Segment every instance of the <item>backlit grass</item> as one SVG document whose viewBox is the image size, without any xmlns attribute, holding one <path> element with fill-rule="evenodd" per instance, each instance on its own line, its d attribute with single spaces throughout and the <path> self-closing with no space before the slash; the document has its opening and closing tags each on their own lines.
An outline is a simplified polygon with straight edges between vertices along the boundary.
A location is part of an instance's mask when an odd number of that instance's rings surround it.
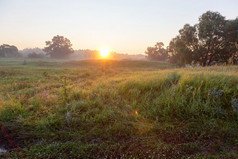
<svg viewBox="0 0 238 159">
<path fill-rule="evenodd" d="M 19 151 L 24 158 L 69 158 L 180 158 L 184 157 L 201 158 L 238 158 L 238 132 L 238 113 L 236 108 L 238 99 L 238 66 L 218 66 L 202 68 L 190 68 L 178 69 L 166 63 L 130 61 L 75 61 L 71 62 L 63 61 L 26 61 L 26 65 L 23 65 L 23 60 L 15 60 L 3 59 L 0 63 L 3 67 L 0 68 L 0 120 L 13 142 L 19 147 Z M 12 149 L 3 157 L 10 158 L 19 158 L 18 153 Z"/>
</svg>

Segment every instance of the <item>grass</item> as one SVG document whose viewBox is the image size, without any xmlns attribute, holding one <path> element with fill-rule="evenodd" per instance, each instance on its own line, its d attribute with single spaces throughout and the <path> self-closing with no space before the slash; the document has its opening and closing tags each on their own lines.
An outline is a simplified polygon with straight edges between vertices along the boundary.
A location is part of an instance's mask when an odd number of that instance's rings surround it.
<svg viewBox="0 0 238 159">
<path fill-rule="evenodd" d="M 101 60 L 89 61 L 39 61 L 0 59 L 0 80 L 0 120 L 12 141 L 18 146 L 19 152 L 23 158 L 66 158 L 186 158 L 238 158 L 238 115 L 236 99 L 238 99 L 238 66 L 219 66 L 200 68 L 188 68 L 178 69 L 168 63 L 134 61 L 105 61 Z M 8 158 L 20 158 L 19 154 L 11 148 L 3 157 Z M 5 140 L 1 133 L 0 140 Z"/>
</svg>

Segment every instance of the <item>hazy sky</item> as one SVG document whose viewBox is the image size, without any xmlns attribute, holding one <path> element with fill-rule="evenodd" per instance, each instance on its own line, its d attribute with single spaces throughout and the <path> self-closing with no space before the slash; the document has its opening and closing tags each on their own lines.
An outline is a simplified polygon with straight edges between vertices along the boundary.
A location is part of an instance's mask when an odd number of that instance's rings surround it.
<svg viewBox="0 0 238 159">
<path fill-rule="evenodd" d="M 102 47 L 107 47 L 117 52 L 135 54 L 143 53 L 148 46 L 153 46 L 156 42 L 161 41 L 168 45 L 169 41 L 178 34 L 178 30 L 183 27 L 184 23 L 194 24 L 198 22 L 198 18 L 204 13 L 209 10 L 219 12 L 228 19 L 235 19 L 238 15 L 238 0 L 0 0 L 0 44 L 10 44 L 15 45 L 20 49 L 38 47 L 43 48 L 46 40 L 51 40 L 54 35 L 62 35 L 70 39 L 74 49 L 98 49 Z"/>
</svg>

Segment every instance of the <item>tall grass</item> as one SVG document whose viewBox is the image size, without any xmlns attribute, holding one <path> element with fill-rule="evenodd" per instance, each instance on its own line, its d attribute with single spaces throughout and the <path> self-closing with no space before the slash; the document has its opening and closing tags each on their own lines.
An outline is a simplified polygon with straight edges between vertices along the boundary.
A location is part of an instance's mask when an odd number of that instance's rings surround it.
<svg viewBox="0 0 238 159">
<path fill-rule="evenodd" d="M 158 70 L 160 63 L 148 63 L 149 67 L 145 66 L 145 62 L 126 61 L 124 67 L 122 62 L 116 66 L 108 65 L 105 70 L 101 70 L 100 61 L 87 61 L 87 66 L 81 67 L 83 62 L 78 62 L 67 63 L 67 67 L 63 67 L 62 62 L 60 68 L 40 66 L 36 66 L 34 61 L 28 61 L 26 67 L 21 66 L 13 68 L 6 63 L 6 67 L 0 69 L 5 74 L 0 76 L 0 120 L 14 142 L 21 148 L 20 152 L 24 158 L 56 158 L 60 156 L 67 158 L 173 158 L 191 157 L 196 158 L 238 157 L 237 149 L 238 143 L 237 139 L 238 135 L 237 130 L 238 113 L 236 108 L 238 96 L 238 66 L 180 69 L 173 69 L 169 65 L 166 70 L 164 65 Z M 17 157 L 17 153 L 10 151 L 4 155 L 10 158 Z"/>
</svg>

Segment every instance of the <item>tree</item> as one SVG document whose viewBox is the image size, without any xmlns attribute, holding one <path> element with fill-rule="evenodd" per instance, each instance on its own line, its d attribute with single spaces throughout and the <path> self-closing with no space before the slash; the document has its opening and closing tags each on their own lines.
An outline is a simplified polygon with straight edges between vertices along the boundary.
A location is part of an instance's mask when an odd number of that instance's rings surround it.
<svg viewBox="0 0 238 159">
<path fill-rule="evenodd" d="M 167 59 L 168 57 L 168 53 L 166 49 L 164 48 L 164 44 L 161 42 L 157 42 L 159 43 L 156 43 L 154 47 L 148 47 L 146 51 L 145 50 L 145 55 L 146 53 L 149 60 L 163 61 Z"/>
<path fill-rule="evenodd" d="M 226 28 L 227 38 L 229 39 L 230 43 L 234 44 L 236 47 L 237 51 L 238 49 L 238 18 L 234 19 L 236 20 L 228 20 L 226 24 Z M 232 58 L 233 63 L 238 63 L 238 50 L 236 53 L 236 54 L 233 55 Z"/>
<path fill-rule="evenodd" d="M 5 44 L 4 44 L 0 46 L 0 57 L 18 57 L 20 55 L 18 51 L 18 48 L 16 46 Z"/>
<path fill-rule="evenodd" d="M 226 30 L 226 24 L 227 22 L 224 17 L 217 12 L 208 11 L 202 15 L 199 19 L 199 23 L 193 26 L 187 24 L 183 26 L 185 27 L 179 31 L 179 35 L 175 38 L 171 40 L 169 47 L 170 55 L 170 61 L 174 62 L 178 64 L 188 64 L 192 62 L 198 63 L 204 66 L 210 65 L 217 62 L 228 63 L 229 58 L 235 54 L 236 50 L 235 45 L 230 42 L 229 37 Z"/>
<path fill-rule="evenodd" d="M 186 64 L 190 64 L 192 62 L 193 58 L 193 52 L 197 49 L 198 45 L 198 41 L 196 32 L 196 28 L 187 24 L 185 24 L 183 28 L 179 30 L 179 32 L 180 34 L 171 40 L 168 48 L 169 56 L 169 61 L 172 63 L 179 64 L 177 65 L 182 66 Z"/>
<path fill-rule="evenodd" d="M 70 41 L 70 40 L 62 36 L 60 36 L 58 35 L 53 37 L 52 41 L 46 41 L 46 46 L 48 46 L 43 49 L 43 51 L 44 51 L 53 58 L 64 58 L 73 53 L 75 51 L 72 49 L 72 45 Z"/>
<path fill-rule="evenodd" d="M 43 53 L 39 53 L 33 52 L 28 54 L 28 58 L 44 58 L 45 56 L 45 54 Z"/>
<path fill-rule="evenodd" d="M 201 49 L 199 51 L 199 59 L 194 59 L 200 62 L 203 66 L 210 65 L 213 61 L 218 62 L 225 62 L 227 63 L 229 58 L 233 55 L 235 50 L 234 48 L 229 42 L 227 38 L 225 29 L 226 23 L 225 17 L 224 17 L 217 12 L 213 12 L 209 11 L 205 13 L 199 18 L 198 31 L 198 35 Z"/>
</svg>

